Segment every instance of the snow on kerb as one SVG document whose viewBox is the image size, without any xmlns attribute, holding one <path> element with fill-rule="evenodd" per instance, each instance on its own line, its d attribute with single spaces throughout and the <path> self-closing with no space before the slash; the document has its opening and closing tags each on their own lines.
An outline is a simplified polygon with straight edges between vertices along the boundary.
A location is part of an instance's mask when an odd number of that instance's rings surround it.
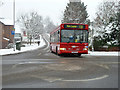
<svg viewBox="0 0 120 90">
<path fill-rule="evenodd" d="M 96 51 L 92 52 L 93 51 L 88 51 L 88 55 L 95 56 L 119 56 L 120 52 L 114 51 L 110 52 L 100 51 L 101 52 Z"/>
<path fill-rule="evenodd" d="M 21 47 L 21 51 L 15 50 L 14 52 L 12 47 L 12 49 L 0 49 L 0 55 L 7 55 L 20 53 L 28 51 L 35 50 L 44 46 L 45 44 L 45 40 L 44 42 L 43 38 L 40 38 L 40 46 L 37 45 L 39 44 L 26 45 L 28 47 Z"/>
</svg>

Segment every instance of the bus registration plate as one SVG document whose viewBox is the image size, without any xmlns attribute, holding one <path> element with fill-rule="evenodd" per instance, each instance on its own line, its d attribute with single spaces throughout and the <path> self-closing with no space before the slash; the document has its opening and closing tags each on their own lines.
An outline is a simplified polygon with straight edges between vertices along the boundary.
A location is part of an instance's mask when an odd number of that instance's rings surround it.
<svg viewBox="0 0 120 90">
<path fill-rule="evenodd" d="M 74 53 L 79 53 L 77 52 L 71 52 Z"/>
</svg>

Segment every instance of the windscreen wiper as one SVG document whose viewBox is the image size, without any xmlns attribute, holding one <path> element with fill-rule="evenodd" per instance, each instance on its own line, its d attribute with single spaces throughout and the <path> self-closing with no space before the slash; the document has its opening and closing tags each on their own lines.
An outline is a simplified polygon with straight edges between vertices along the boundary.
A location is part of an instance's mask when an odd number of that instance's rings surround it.
<svg viewBox="0 0 120 90">
<path fill-rule="evenodd" d="M 81 40 L 80 43 L 82 44 Z"/>
<path fill-rule="evenodd" d="M 66 42 L 69 43 L 70 43 L 70 41 Z"/>
</svg>

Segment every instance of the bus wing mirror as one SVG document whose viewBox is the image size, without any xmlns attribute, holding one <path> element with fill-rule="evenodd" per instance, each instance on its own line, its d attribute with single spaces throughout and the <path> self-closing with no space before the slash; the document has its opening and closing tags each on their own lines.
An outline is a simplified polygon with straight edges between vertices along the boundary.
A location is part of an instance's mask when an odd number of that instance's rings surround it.
<svg viewBox="0 0 120 90">
<path fill-rule="evenodd" d="M 60 33 L 58 30 L 58 35 Z"/>
</svg>

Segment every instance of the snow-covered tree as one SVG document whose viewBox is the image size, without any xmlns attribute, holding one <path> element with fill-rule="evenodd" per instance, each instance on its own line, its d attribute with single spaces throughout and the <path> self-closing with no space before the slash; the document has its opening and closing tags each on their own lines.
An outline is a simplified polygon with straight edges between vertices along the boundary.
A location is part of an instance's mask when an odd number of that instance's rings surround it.
<svg viewBox="0 0 120 90">
<path fill-rule="evenodd" d="M 95 34 L 94 37 L 95 35 L 94 39 L 95 43 L 94 41 L 94 45 L 95 47 L 97 43 L 98 46 L 98 43 L 100 47 L 101 46 L 108 45 L 106 46 L 117 45 L 118 43 L 118 41 L 119 29 L 120 31 L 119 27 L 120 23 L 119 25 L 118 6 L 118 2 L 114 1 L 105 1 L 99 5 L 99 8 L 97 13 L 96 14 L 97 16 L 94 21 L 95 24 L 94 29 Z"/>
<path fill-rule="evenodd" d="M 5 3 L 1 0 L 0 1 L 0 7 Z M 4 19 L 4 18 L 0 16 L 0 19 Z"/>
<path fill-rule="evenodd" d="M 110 35 L 109 33 L 110 40 L 109 41 L 111 42 L 109 42 L 111 46 L 116 45 L 120 46 L 120 0 L 117 6 L 116 5 L 117 9 L 116 16 L 115 17 L 111 17 L 110 20 L 109 28 L 110 30 Z"/>
<path fill-rule="evenodd" d="M 54 30 L 57 26 L 55 25 L 54 24 L 51 20 L 50 17 L 46 17 L 44 20 L 44 31 L 45 33 L 49 33 Z"/>
<path fill-rule="evenodd" d="M 86 7 L 88 7 L 83 4 L 85 3 L 80 1 L 82 0 L 77 0 L 77 2 L 75 2 L 72 0 L 73 1 L 69 0 L 71 1 L 68 3 L 64 12 L 62 23 L 85 23 L 87 18 L 88 18 L 88 14 L 86 10 Z"/>
<path fill-rule="evenodd" d="M 97 31 L 100 35 L 100 32 L 102 34 L 106 32 L 107 31 L 106 28 L 108 27 L 110 20 L 111 17 L 115 17 L 117 9 L 116 7 L 116 3 L 113 1 L 103 1 L 103 2 L 99 4 L 98 9 L 98 11 L 96 13 L 97 16 L 96 17 L 94 21 L 94 22 L 96 25 L 96 33 Z"/>
<path fill-rule="evenodd" d="M 2 6 L 4 4 L 2 0 L 0 0 L 0 6 Z"/>
<path fill-rule="evenodd" d="M 21 26 L 21 30 L 25 31 L 27 33 L 28 39 L 30 35 L 31 36 L 33 37 L 31 38 L 34 38 L 40 34 L 44 33 L 43 32 L 43 27 L 44 29 L 43 23 L 42 16 L 41 16 L 36 12 L 29 12 L 31 13 L 26 13 L 19 16 L 17 20 L 18 24 Z"/>
</svg>

